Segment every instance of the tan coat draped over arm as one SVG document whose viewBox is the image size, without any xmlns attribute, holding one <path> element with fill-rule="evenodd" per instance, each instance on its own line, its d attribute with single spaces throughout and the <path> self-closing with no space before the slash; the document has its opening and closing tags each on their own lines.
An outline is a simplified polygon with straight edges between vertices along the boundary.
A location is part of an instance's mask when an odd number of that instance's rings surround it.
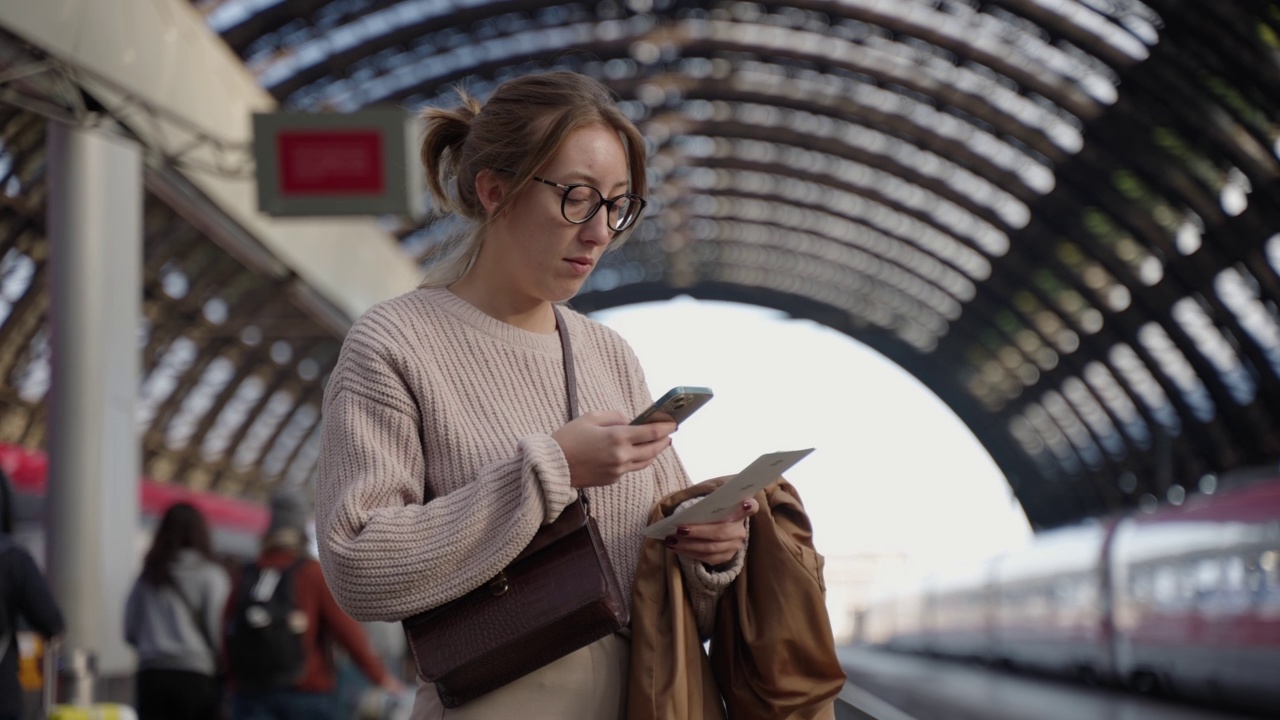
<svg viewBox="0 0 1280 720">
<path fill-rule="evenodd" d="M 834 720 L 833 702 L 846 680 L 836 656 L 833 635 L 825 604 L 822 557 L 813 549 L 811 525 L 796 490 L 782 478 L 755 496 L 761 508 L 750 524 L 750 537 L 743 571 L 718 600 L 709 656 L 702 649 L 677 556 L 657 540 L 644 543 L 633 592 L 631 662 L 627 720 L 710 720 L 727 717 L 733 720 Z M 652 511 L 650 523 L 665 516 L 686 499 L 710 493 L 724 481 L 716 478 L 665 497 Z"/>
</svg>

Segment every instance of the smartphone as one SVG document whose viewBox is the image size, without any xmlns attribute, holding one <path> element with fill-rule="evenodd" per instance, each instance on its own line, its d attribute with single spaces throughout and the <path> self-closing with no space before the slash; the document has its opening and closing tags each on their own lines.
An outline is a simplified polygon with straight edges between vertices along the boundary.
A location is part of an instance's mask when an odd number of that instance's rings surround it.
<svg viewBox="0 0 1280 720">
<path fill-rule="evenodd" d="M 686 386 L 680 386 L 671 389 L 632 421 L 631 425 L 639 425 L 650 421 L 654 413 L 664 413 L 672 418 L 677 424 L 681 423 L 712 398 L 713 394 L 710 388 Z"/>
</svg>

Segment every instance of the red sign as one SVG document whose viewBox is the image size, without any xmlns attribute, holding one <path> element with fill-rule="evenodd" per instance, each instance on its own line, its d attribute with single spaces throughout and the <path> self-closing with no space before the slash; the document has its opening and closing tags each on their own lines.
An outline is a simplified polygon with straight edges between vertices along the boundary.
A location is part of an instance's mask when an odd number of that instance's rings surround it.
<svg viewBox="0 0 1280 720">
<path fill-rule="evenodd" d="M 278 170 L 280 193 L 285 196 L 308 195 L 314 196 L 363 194 L 378 195 L 386 191 L 387 183 L 385 173 L 382 133 L 377 129 L 308 130 L 291 129 L 280 131 L 277 136 Z"/>
</svg>

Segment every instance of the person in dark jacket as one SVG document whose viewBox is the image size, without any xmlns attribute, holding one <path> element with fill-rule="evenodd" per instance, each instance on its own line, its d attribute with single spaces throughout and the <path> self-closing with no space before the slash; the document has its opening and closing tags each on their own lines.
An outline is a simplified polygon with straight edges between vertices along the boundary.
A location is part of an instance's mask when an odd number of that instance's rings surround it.
<svg viewBox="0 0 1280 720">
<path fill-rule="evenodd" d="M 284 489 L 275 493 L 270 500 L 270 524 L 264 537 L 257 567 L 281 572 L 297 563 L 293 583 L 294 600 L 303 620 L 300 624 L 305 657 L 300 677 L 288 687 L 245 689 L 238 674 L 245 672 L 228 653 L 228 675 L 233 693 L 232 720 L 336 720 L 339 703 L 335 694 L 337 673 L 333 651 L 335 643 L 345 649 L 353 663 L 369 681 L 395 695 L 403 693 L 404 685 L 376 656 L 361 626 L 341 609 L 331 594 L 318 561 L 309 556 L 306 524 L 310 511 L 308 498 L 297 489 Z M 234 630 L 236 602 L 242 591 L 242 577 L 235 577 L 224 617 L 228 633 Z M 224 650 L 230 650 L 229 644 L 224 641 Z"/>
<path fill-rule="evenodd" d="M 0 720 L 17 720 L 23 716 L 22 691 L 18 678 L 19 653 L 16 634 L 20 620 L 47 639 L 62 634 L 65 628 L 62 615 L 43 576 L 30 553 L 12 540 L 13 520 L 13 497 L 8 477 L 0 470 Z"/>
</svg>

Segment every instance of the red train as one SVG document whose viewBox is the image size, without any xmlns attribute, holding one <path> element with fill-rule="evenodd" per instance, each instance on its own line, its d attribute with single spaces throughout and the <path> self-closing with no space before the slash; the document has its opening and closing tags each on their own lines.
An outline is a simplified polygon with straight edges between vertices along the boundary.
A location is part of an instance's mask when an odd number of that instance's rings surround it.
<svg viewBox="0 0 1280 720">
<path fill-rule="evenodd" d="M 149 544 L 151 533 L 161 514 L 174 502 L 187 501 L 202 511 L 209 522 L 215 551 L 228 559 L 247 559 L 256 557 L 261 537 L 268 523 L 268 514 L 265 506 L 211 493 L 194 491 L 179 485 L 142 478 L 139 487 L 140 526 L 138 530 L 139 558 Z M 44 453 L 9 444 L 0 443 L 0 466 L 12 481 L 15 497 L 15 535 L 39 557 L 43 557 L 43 510 L 48 468 L 47 458 Z"/>
<path fill-rule="evenodd" d="M 1188 497 L 1184 504 L 1041 533 L 1026 548 L 995 557 L 973 567 L 931 576 L 878 593 L 859 620 L 858 639 L 874 646 L 964 658 L 1111 683 L 1274 713 L 1280 712 L 1280 474 L 1272 470 L 1267 477 L 1235 482 L 1229 490 Z"/>
</svg>

